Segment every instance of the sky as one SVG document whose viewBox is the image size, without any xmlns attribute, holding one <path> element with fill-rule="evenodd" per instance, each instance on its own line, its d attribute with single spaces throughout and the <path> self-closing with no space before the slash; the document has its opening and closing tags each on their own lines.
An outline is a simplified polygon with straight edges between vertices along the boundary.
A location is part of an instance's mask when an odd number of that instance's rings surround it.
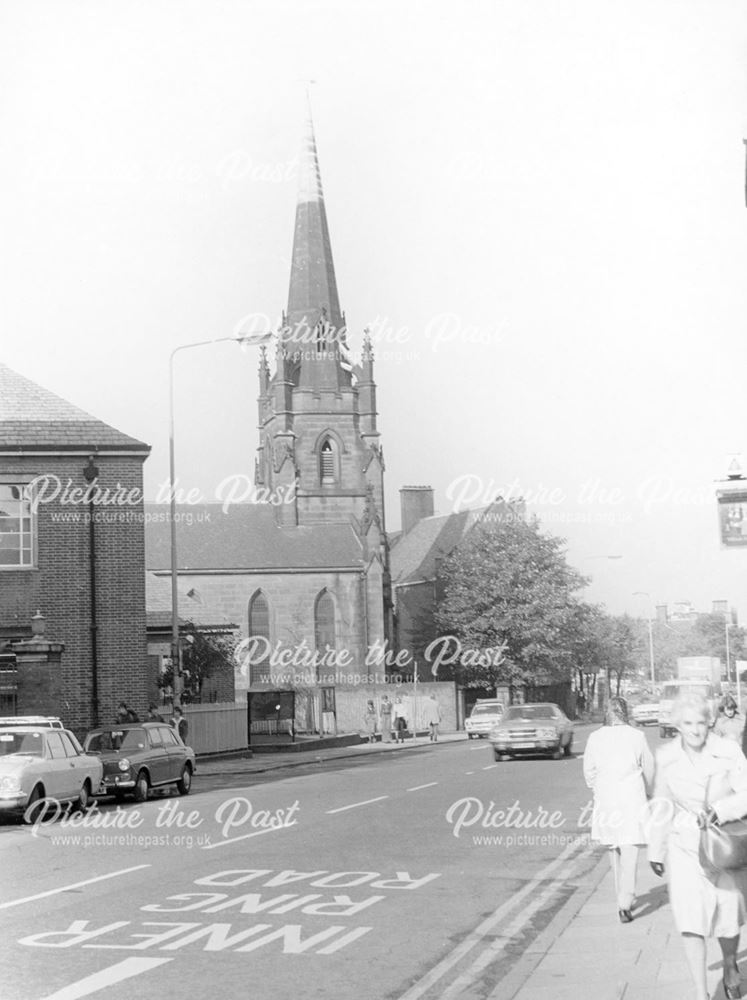
<svg viewBox="0 0 747 1000">
<path fill-rule="evenodd" d="M 744 326 L 747 313 L 747 223 L 744 138 L 747 134 L 747 7 L 736 0 L 511 0 L 331 2 L 8 0 L 0 7 L 0 213 L 3 292 L 0 301 L 0 360 L 98 417 L 153 446 L 145 470 L 146 496 L 154 499 L 168 478 L 168 355 L 177 346 L 275 324 L 286 304 L 306 81 L 309 85 L 338 285 L 354 354 L 367 325 L 372 331 L 387 492 L 387 528 L 399 528 L 399 486 L 425 483 L 434 487 L 437 512 L 481 505 L 499 494 L 525 497 L 548 531 L 567 539 L 569 561 L 592 580 L 584 595 L 616 612 L 648 615 L 653 605 L 689 601 L 701 611 L 726 598 L 747 622 L 747 553 L 720 548 L 714 489 L 732 455 L 747 453 Z M 177 478 L 210 500 L 227 476 L 253 476 L 257 414 L 257 351 L 221 343 L 180 353 L 175 361 Z"/>
</svg>

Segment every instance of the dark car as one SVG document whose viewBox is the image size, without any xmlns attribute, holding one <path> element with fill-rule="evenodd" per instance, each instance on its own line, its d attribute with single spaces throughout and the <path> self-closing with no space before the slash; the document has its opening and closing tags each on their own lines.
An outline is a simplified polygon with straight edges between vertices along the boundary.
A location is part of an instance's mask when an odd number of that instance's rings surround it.
<svg viewBox="0 0 747 1000">
<path fill-rule="evenodd" d="M 100 756 L 103 766 L 102 784 L 106 794 L 113 794 L 120 799 L 130 793 L 139 803 L 146 800 L 150 789 L 175 785 L 181 795 L 189 794 L 193 775 L 196 770 L 195 754 L 191 747 L 184 746 L 169 724 L 156 722 L 118 724 L 91 731 L 85 738 L 85 751 Z"/>
<path fill-rule="evenodd" d="M 507 709 L 500 722 L 491 732 L 489 738 L 493 747 L 495 759 L 499 760 L 504 756 L 516 756 L 528 754 L 538 754 L 549 755 L 556 759 L 571 755 L 573 736 L 573 724 L 556 704 L 548 703 L 535 703 L 511 706 Z"/>
</svg>

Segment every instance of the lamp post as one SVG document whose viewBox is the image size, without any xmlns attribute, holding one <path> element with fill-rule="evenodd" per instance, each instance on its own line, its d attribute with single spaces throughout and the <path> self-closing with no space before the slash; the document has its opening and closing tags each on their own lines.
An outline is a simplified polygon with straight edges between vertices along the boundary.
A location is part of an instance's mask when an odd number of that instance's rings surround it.
<svg viewBox="0 0 747 1000">
<path fill-rule="evenodd" d="M 649 609 L 648 620 L 649 649 L 650 665 L 650 676 L 652 688 L 652 695 L 655 685 L 655 665 L 653 639 L 653 621 L 651 613 L 651 609 Z M 647 597 L 651 602 L 651 595 L 647 592 L 639 592 L 634 592 L 633 596 L 642 596 Z"/>
<path fill-rule="evenodd" d="M 174 418 L 174 359 L 177 353 L 189 349 L 224 342 L 233 342 L 243 346 L 257 346 L 267 343 L 272 337 L 271 333 L 222 337 L 181 345 L 172 350 L 169 361 L 169 475 L 170 497 L 170 549 L 172 618 L 171 623 L 171 653 L 173 680 L 174 706 L 180 705 L 182 692 L 181 653 L 179 631 L 177 572 L 176 511 L 175 441 Z"/>
</svg>

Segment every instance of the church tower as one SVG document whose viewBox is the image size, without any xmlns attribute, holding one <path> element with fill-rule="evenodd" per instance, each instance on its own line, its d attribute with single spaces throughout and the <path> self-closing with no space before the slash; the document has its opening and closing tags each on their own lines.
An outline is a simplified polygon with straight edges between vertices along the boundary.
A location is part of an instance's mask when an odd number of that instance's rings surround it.
<svg viewBox="0 0 747 1000">
<path fill-rule="evenodd" d="M 259 372 L 259 445 L 256 466 L 256 486 L 295 500 L 278 504 L 275 509 L 278 525 L 306 527 L 322 524 L 351 524 L 358 535 L 379 551 L 382 564 L 387 563 L 383 487 L 384 462 L 377 424 L 374 358 L 370 336 L 365 332 L 360 363 L 353 365 L 348 351 L 345 316 L 340 307 L 311 111 L 308 107 L 299 165 L 299 179 L 288 303 L 275 346 L 275 372 L 271 375 L 267 354 L 262 351 Z"/>
</svg>

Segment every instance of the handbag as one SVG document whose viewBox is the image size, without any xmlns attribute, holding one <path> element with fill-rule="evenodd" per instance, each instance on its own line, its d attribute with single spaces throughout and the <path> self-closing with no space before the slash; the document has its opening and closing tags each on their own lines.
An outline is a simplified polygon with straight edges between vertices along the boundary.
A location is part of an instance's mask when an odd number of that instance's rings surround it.
<svg viewBox="0 0 747 1000">
<path fill-rule="evenodd" d="M 719 825 L 707 819 L 700 830 L 699 859 L 702 867 L 725 871 L 729 871 L 747 868 L 747 822 L 744 818 Z M 708 795 L 710 776 L 706 785 L 705 804 L 706 816 L 709 810 Z"/>
</svg>

